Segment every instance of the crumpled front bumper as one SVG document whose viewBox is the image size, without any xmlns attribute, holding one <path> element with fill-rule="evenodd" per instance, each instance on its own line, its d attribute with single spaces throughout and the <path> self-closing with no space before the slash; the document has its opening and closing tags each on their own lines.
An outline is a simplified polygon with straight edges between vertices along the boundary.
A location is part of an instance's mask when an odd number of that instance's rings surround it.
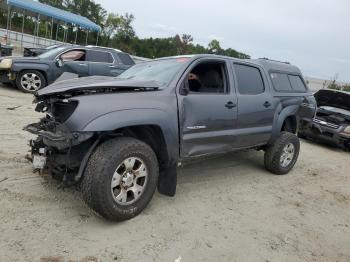
<svg viewBox="0 0 350 262">
<path fill-rule="evenodd" d="M 40 122 L 28 125 L 23 129 L 33 134 L 37 135 L 37 138 L 30 141 L 31 153 L 34 160 L 34 156 L 45 157 L 46 162 L 42 169 L 47 169 L 51 173 L 54 178 L 65 181 L 76 181 L 75 177 L 77 174 L 82 161 L 96 139 L 94 132 L 71 132 L 64 129 L 64 126 L 62 126 L 48 122 L 43 119 Z"/>
<path fill-rule="evenodd" d="M 350 135 L 347 135 L 343 133 L 341 133 L 342 127 L 337 128 L 333 128 L 329 127 L 316 123 L 315 123 L 312 118 L 311 120 L 305 121 L 304 125 L 303 123 L 304 128 L 300 129 L 299 132 L 300 135 L 316 140 L 329 144 L 343 148 L 349 150 L 350 148 Z"/>
<path fill-rule="evenodd" d="M 39 123 L 30 124 L 24 127 L 24 130 L 36 135 L 40 138 L 42 138 L 43 142 L 46 146 L 55 148 L 58 150 L 62 150 L 78 145 L 92 137 L 95 134 L 92 132 L 73 132 L 65 131 L 64 128 L 54 128 L 57 130 L 53 131 L 45 130 L 39 121 Z"/>
<path fill-rule="evenodd" d="M 12 72 L 9 70 L 0 70 L 0 82 L 7 83 L 12 81 L 16 79 L 16 74 Z"/>
</svg>

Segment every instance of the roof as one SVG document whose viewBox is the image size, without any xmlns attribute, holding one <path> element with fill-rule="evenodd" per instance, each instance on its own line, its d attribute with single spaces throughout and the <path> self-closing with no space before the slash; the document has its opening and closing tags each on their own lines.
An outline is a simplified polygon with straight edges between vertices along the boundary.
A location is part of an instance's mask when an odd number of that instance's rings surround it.
<svg viewBox="0 0 350 262">
<path fill-rule="evenodd" d="M 85 17 L 68 12 L 54 7 L 31 0 L 7 0 L 7 4 L 10 6 L 14 6 L 28 11 L 49 17 L 69 23 L 76 25 L 78 25 L 82 28 L 95 31 L 101 31 L 101 27 L 96 24 Z"/>
<path fill-rule="evenodd" d="M 263 58 L 264 59 L 249 59 L 246 61 L 250 61 L 253 63 L 260 65 L 265 68 L 268 72 L 271 71 L 280 71 L 289 73 L 294 74 L 301 74 L 301 72 L 299 68 L 287 62 L 282 62 L 274 60 L 271 60 Z"/>
<path fill-rule="evenodd" d="M 106 47 L 93 45 L 88 45 L 85 47 L 91 48 L 95 48 L 104 49 L 113 50 L 117 52 L 124 52 L 120 50 L 115 48 Z"/>
<path fill-rule="evenodd" d="M 216 58 L 229 59 L 238 63 L 241 62 L 245 62 L 250 63 L 253 65 L 257 65 L 262 67 L 267 71 L 278 71 L 285 72 L 293 74 L 301 74 L 301 72 L 299 68 L 287 62 L 280 62 L 275 60 L 263 59 L 242 59 L 238 58 L 219 55 L 211 54 L 196 54 L 192 55 L 184 55 L 165 57 L 154 59 L 155 60 L 167 59 L 176 58 L 187 58 L 191 59 L 204 58 L 208 57 L 209 58 Z"/>
</svg>

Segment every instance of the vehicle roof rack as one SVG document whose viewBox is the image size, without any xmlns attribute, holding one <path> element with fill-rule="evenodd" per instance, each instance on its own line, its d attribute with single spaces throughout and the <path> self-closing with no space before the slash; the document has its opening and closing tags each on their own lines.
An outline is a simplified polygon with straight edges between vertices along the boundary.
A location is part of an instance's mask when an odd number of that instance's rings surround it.
<svg viewBox="0 0 350 262">
<path fill-rule="evenodd" d="M 290 62 L 286 61 L 273 60 L 265 57 L 261 58 L 259 58 L 259 59 L 271 61 L 276 62 L 287 64 L 290 64 Z"/>
<path fill-rule="evenodd" d="M 123 52 L 121 50 L 114 48 L 100 46 L 92 45 L 86 45 L 86 47 L 91 48 L 98 48 L 103 49 L 114 50 L 118 52 Z"/>
</svg>

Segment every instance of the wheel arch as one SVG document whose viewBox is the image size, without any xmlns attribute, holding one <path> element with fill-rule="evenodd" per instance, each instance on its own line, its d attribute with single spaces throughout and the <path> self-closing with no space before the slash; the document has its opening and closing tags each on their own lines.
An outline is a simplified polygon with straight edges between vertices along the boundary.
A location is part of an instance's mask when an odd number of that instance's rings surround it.
<svg viewBox="0 0 350 262">
<path fill-rule="evenodd" d="M 80 122 L 78 129 L 82 131 L 86 131 L 114 133 L 120 132 L 130 134 L 144 138 L 146 133 L 157 136 L 159 135 L 166 150 L 168 160 L 168 164 L 170 164 L 178 161 L 179 155 L 179 145 L 178 134 L 177 119 L 172 119 L 165 111 L 157 109 L 150 109 L 147 108 L 143 109 L 139 109 L 119 110 L 102 115 L 85 124 Z"/>
<path fill-rule="evenodd" d="M 156 125 L 134 125 L 132 126 L 128 126 L 116 129 L 111 133 L 118 135 L 132 137 L 141 141 L 149 145 L 155 153 L 157 157 L 160 167 L 168 166 L 169 162 L 169 157 L 168 153 L 167 144 L 162 130 L 160 126 Z"/>
<path fill-rule="evenodd" d="M 295 115 L 288 115 L 284 120 L 280 131 L 286 131 L 291 133 L 296 134 L 298 130 L 298 123 L 297 116 Z"/>
<path fill-rule="evenodd" d="M 270 139 L 269 143 L 273 142 L 279 135 L 282 131 L 289 131 L 287 132 L 293 131 L 290 133 L 297 133 L 298 127 L 299 118 L 298 117 L 298 112 L 299 106 L 297 105 L 292 105 L 282 109 L 278 114 L 276 114 L 273 126 L 271 139 Z"/>
<path fill-rule="evenodd" d="M 28 69 L 26 68 L 27 69 L 22 69 L 19 71 L 18 71 L 17 75 L 19 75 L 23 72 L 26 71 L 30 72 L 31 71 L 36 71 L 42 74 L 45 79 L 45 80 L 48 85 L 48 77 L 47 73 L 44 69 L 40 68 L 39 69 L 33 68 Z"/>
<path fill-rule="evenodd" d="M 89 159 L 92 154 L 98 146 L 98 145 L 107 140 L 115 138 L 117 136 L 131 137 L 139 140 L 150 146 L 155 153 L 158 161 L 159 167 L 158 190 L 161 193 L 170 196 L 174 196 L 176 191 L 177 179 L 177 163 L 175 160 L 173 155 L 169 154 L 170 150 L 163 132 L 160 126 L 156 125 L 146 125 L 142 125 L 126 126 L 110 131 L 100 133 L 98 137 L 84 157 L 79 169 L 76 179 L 78 182 L 82 177 Z"/>
</svg>

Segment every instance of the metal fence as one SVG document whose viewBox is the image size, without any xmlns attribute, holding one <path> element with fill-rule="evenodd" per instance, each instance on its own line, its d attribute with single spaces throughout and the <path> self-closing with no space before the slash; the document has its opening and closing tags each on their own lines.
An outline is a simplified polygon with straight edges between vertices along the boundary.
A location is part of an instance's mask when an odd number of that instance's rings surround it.
<svg viewBox="0 0 350 262">
<path fill-rule="evenodd" d="M 37 37 L 29 34 L 23 34 L 23 39 L 22 37 L 22 33 L 20 32 L 13 31 L 9 30 L 8 33 L 6 29 L 0 28 L 0 38 L 3 39 L 7 36 L 8 42 L 17 47 L 45 47 L 50 45 L 64 43 L 62 42 L 51 39 L 41 37 Z"/>
</svg>

